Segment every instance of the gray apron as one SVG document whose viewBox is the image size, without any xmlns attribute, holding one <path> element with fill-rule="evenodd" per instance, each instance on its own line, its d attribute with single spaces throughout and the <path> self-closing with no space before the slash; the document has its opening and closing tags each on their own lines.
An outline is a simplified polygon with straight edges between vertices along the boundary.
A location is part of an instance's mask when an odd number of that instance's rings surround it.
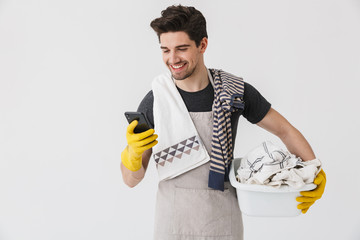
<svg viewBox="0 0 360 240">
<path fill-rule="evenodd" d="M 155 219 L 154 240 L 243 240 L 243 225 L 241 212 L 239 208 L 235 189 L 230 184 L 230 182 L 225 182 L 225 191 L 214 190 L 208 187 L 208 181 L 210 161 L 208 162 L 196 168 L 174 178 L 169 180 L 164 180 L 159 182 L 155 210 Z M 211 155 L 211 147 L 213 120 L 213 115 L 211 111 L 209 112 L 190 112 L 190 115 L 201 139 L 205 145 L 207 152 Z"/>
</svg>

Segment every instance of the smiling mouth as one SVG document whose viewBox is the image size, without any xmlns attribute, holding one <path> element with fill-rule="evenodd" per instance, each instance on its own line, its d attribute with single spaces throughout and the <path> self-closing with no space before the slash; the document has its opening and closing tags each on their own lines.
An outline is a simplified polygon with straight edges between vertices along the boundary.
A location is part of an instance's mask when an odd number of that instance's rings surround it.
<svg viewBox="0 0 360 240">
<path fill-rule="evenodd" d="M 183 69 L 186 65 L 188 63 L 182 63 L 184 64 L 170 65 L 171 69 L 173 69 L 175 71 L 179 71 Z"/>
</svg>

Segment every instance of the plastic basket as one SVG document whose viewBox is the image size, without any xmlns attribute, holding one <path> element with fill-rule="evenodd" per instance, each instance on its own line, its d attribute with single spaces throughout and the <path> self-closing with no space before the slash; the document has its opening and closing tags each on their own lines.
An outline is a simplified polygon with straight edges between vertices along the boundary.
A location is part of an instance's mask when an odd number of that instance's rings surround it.
<svg viewBox="0 0 360 240">
<path fill-rule="evenodd" d="M 298 202 L 296 201 L 296 197 L 301 196 L 299 191 L 307 191 L 316 188 L 316 184 L 307 184 L 300 189 L 294 189 L 287 185 L 283 185 L 279 188 L 275 188 L 270 186 L 253 184 L 245 184 L 241 183 L 236 180 L 236 170 L 239 168 L 242 158 L 237 158 L 232 161 L 229 176 L 231 185 L 236 189 L 239 206 L 242 212 L 248 216 L 267 217 L 293 217 L 301 214 L 301 210 L 297 209 Z"/>
</svg>

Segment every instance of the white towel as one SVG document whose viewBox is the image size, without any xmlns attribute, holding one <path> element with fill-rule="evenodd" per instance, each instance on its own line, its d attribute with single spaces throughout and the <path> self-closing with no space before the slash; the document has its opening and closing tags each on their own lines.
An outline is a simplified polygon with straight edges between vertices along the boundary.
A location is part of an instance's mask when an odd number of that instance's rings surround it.
<svg viewBox="0 0 360 240">
<path fill-rule="evenodd" d="M 280 187 L 283 183 L 297 189 L 302 187 L 308 183 L 313 183 L 314 179 L 321 169 L 321 163 L 319 159 L 315 159 L 310 161 L 303 161 L 298 157 L 276 146 L 270 142 L 266 141 L 256 148 L 251 151 L 243 158 L 237 171 L 237 178 L 241 183 L 256 184 L 271 185 L 269 186 Z"/>
<path fill-rule="evenodd" d="M 154 104 L 153 108 L 155 131 L 158 136 L 158 144 L 153 147 L 153 157 L 156 163 L 159 177 L 159 181 L 173 178 L 181 174 L 199 166 L 209 161 L 210 157 L 195 127 L 193 122 L 180 94 L 177 89 L 175 84 L 169 73 L 158 76 L 152 81 L 152 87 L 154 98 Z"/>
</svg>

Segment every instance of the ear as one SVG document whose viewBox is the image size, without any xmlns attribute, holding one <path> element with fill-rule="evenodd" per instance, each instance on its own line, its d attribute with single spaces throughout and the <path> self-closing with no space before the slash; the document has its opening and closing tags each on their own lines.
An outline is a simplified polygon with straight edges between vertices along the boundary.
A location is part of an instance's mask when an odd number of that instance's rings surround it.
<svg viewBox="0 0 360 240">
<path fill-rule="evenodd" d="M 208 40 L 205 36 L 201 41 L 199 47 L 200 53 L 204 53 L 206 50 L 208 44 Z"/>
</svg>

